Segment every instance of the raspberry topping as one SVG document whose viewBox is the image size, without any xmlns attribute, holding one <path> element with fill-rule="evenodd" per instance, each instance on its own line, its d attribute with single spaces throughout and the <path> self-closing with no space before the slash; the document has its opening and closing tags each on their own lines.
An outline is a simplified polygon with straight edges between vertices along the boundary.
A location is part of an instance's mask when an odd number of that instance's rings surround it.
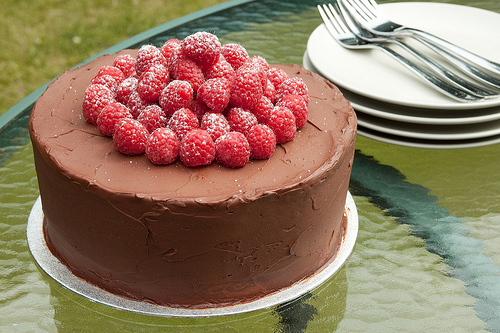
<svg viewBox="0 0 500 333">
<path fill-rule="evenodd" d="M 307 123 L 309 94 L 305 83 L 301 78 L 288 76 L 282 69 L 270 66 L 266 59 L 260 56 L 249 56 L 245 48 L 236 43 L 222 45 L 216 36 L 207 32 L 198 32 L 181 40 L 174 38 L 168 40 L 159 48 L 152 45 L 145 45 L 140 48 L 135 58 L 127 54 L 118 55 L 111 65 L 101 67 L 86 89 L 82 105 L 83 118 L 95 125 L 106 136 L 111 136 L 118 151 L 130 155 L 145 154 L 155 164 L 170 164 L 178 159 L 187 166 L 199 166 L 209 164 L 214 161 L 231 168 L 242 167 L 251 159 L 269 159 L 278 145 L 292 140 L 297 132 Z"/>
<path fill-rule="evenodd" d="M 172 116 L 174 112 L 182 108 L 188 108 L 192 104 L 194 91 L 190 83 L 186 81 L 178 80 L 172 80 L 161 93 L 159 100 L 159 104 L 162 108 L 167 116 Z"/>
<path fill-rule="evenodd" d="M 116 124 L 123 118 L 133 118 L 129 110 L 126 106 L 122 104 L 117 102 L 113 102 L 104 107 L 99 115 L 97 119 L 97 126 L 101 133 L 107 136 L 113 136 L 115 129 Z"/>
<path fill-rule="evenodd" d="M 102 85 L 98 84 L 91 84 L 86 89 L 82 106 L 82 110 L 84 118 L 91 124 L 96 124 L 97 118 L 104 107 L 109 104 L 115 101 L 114 94 L 106 87 Z"/>
<path fill-rule="evenodd" d="M 171 129 L 162 127 L 155 130 L 149 137 L 146 144 L 146 154 L 149 159 L 155 164 L 159 165 L 163 165 L 170 164 L 177 160 L 179 154 L 179 150 L 180 144 L 176 135 Z"/>
<path fill-rule="evenodd" d="M 168 121 L 168 127 L 174 131 L 181 141 L 184 135 L 190 131 L 190 130 L 198 128 L 199 124 L 197 116 L 193 112 L 186 108 L 183 108 L 176 111 Z"/>
<path fill-rule="evenodd" d="M 229 102 L 231 94 L 231 83 L 227 79 L 223 78 L 216 78 L 214 79 L 210 79 L 204 82 L 200 87 L 197 92 L 197 100 L 204 103 L 213 112 L 223 112 L 227 106 Z"/>
<path fill-rule="evenodd" d="M 257 120 L 256 116 L 249 111 L 242 108 L 230 108 L 227 113 L 227 119 L 232 131 L 236 131 L 241 133 L 246 136 L 249 130 L 254 126 L 258 124 L 258 120 Z"/>
<path fill-rule="evenodd" d="M 215 158 L 215 144 L 207 131 L 200 129 L 193 129 L 185 135 L 180 144 L 180 153 L 179 151 L 180 158 L 183 164 L 189 167 L 193 167 L 211 164 Z"/>
<path fill-rule="evenodd" d="M 268 159 L 272 155 L 275 150 L 277 142 L 276 136 L 273 130 L 268 126 L 264 124 L 259 124 L 252 127 L 248 133 L 247 138 L 251 151 L 251 157 L 254 159 Z"/>
<path fill-rule="evenodd" d="M 134 119 L 128 118 L 124 118 L 119 121 L 116 125 L 115 130 L 113 137 L 114 144 L 119 151 L 124 154 L 131 155 L 139 155 L 144 153 L 146 148 L 146 144 L 149 134 L 146 128 L 138 121 Z"/>
<path fill-rule="evenodd" d="M 287 142 L 293 139 L 295 135 L 296 131 L 296 127 L 295 118 L 291 110 L 285 107 L 276 106 L 273 110 L 267 124 L 276 134 L 277 142 L 279 144 Z"/>
<path fill-rule="evenodd" d="M 216 154 L 215 154 L 217 162 L 222 164 L 228 167 L 235 168 L 242 167 L 249 161 L 250 155 L 250 147 L 248 142 L 246 138 L 242 133 L 238 132 L 230 132 L 218 138 L 215 144 L 216 148 Z"/>
</svg>

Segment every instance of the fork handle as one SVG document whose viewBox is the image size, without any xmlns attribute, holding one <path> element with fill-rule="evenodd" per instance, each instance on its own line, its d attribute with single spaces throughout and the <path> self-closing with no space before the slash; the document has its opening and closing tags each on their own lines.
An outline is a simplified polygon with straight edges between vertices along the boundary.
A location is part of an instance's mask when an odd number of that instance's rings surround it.
<svg viewBox="0 0 500 333">
<path fill-rule="evenodd" d="M 500 88 L 500 79 L 488 74 L 487 71 L 500 77 L 500 64 L 494 62 L 477 55 L 458 46 L 429 33 L 417 29 L 409 28 L 405 28 L 406 32 L 411 33 L 409 35 L 425 45 L 444 57 L 444 58 L 464 72 L 469 75 L 488 85 Z"/>
<path fill-rule="evenodd" d="M 464 102 L 472 102 L 477 101 L 483 99 L 472 95 L 463 90 L 462 90 L 451 85 L 419 66 L 383 44 L 374 43 L 372 44 L 377 46 L 388 54 L 392 56 L 408 69 L 409 69 L 422 79 L 426 81 L 431 84 L 441 92 L 459 101 Z"/>
</svg>

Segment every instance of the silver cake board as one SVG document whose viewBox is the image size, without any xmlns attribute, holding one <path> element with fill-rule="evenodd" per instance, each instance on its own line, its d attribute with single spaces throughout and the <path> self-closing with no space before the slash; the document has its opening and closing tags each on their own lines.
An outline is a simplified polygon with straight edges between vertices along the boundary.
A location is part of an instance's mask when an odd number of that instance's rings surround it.
<svg viewBox="0 0 500 333">
<path fill-rule="evenodd" d="M 46 243 L 43 230 L 43 214 L 40 196 L 35 202 L 28 219 L 27 228 L 27 238 L 29 249 L 36 262 L 45 273 L 67 289 L 92 301 L 118 309 L 148 315 L 167 317 L 205 317 L 220 316 L 244 313 L 268 308 L 291 301 L 311 291 L 325 282 L 340 269 L 351 253 L 355 244 L 358 232 L 358 215 L 355 203 L 350 193 L 348 193 L 345 208 L 347 219 L 347 224 L 343 240 L 335 257 L 320 270 L 312 276 L 289 287 L 277 292 L 255 300 L 240 304 L 229 306 L 199 309 L 193 309 L 179 308 L 157 305 L 145 302 L 131 300 L 115 295 L 77 277 L 51 253 Z"/>
</svg>

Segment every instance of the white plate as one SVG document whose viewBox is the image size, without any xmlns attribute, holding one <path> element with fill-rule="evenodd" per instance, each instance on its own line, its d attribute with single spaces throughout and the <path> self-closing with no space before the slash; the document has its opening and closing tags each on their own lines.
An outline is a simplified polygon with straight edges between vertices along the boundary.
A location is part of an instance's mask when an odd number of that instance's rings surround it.
<svg viewBox="0 0 500 333">
<path fill-rule="evenodd" d="M 148 315 L 167 317 L 206 317 L 230 315 L 264 309 L 293 300 L 318 287 L 336 273 L 349 257 L 354 247 L 358 233 L 359 225 L 357 209 L 352 195 L 348 192 L 345 207 L 345 212 L 347 216 L 347 224 L 342 242 L 336 255 L 326 264 L 312 276 L 296 283 L 289 287 L 269 295 L 250 302 L 225 307 L 202 309 L 190 309 L 156 305 L 151 303 L 131 300 L 113 294 L 83 280 L 72 274 L 70 270 L 53 255 L 49 249 L 45 240 L 43 228 L 43 221 L 44 217 L 40 196 L 35 202 L 28 218 L 27 229 L 27 240 L 30 251 L 38 265 L 52 278 L 66 288 L 92 301 L 118 309 Z"/>
<path fill-rule="evenodd" d="M 441 125 L 458 125 L 480 123 L 494 121 L 500 119 L 500 107 L 495 107 L 467 110 L 456 110 L 452 111 L 448 110 L 424 108 L 414 108 L 412 107 L 383 102 L 357 94 L 339 86 L 343 93 L 346 99 L 350 101 L 354 109 L 363 113 L 382 118 L 391 120 L 418 124 Z M 322 74 L 312 64 L 306 50 L 303 57 L 303 66 L 307 69 L 317 73 Z"/>
<path fill-rule="evenodd" d="M 445 96 L 423 82 L 396 61 L 381 51 L 376 49 L 355 51 L 343 48 L 333 39 L 323 24 L 314 30 L 308 41 L 307 48 L 312 63 L 322 74 L 333 82 L 358 94 L 385 102 L 423 108 L 462 110 L 467 109 L 491 107 L 500 105 L 500 98 L 485 101 L 469 103 L 462 103 Z M 472 7 L 441 3 L 403 3 L 381 4 L 382 8 L 393 21 L 430 32 L 496 62 L 500 62 L 500 40 L 497 35 L 500 30 L 500 14 L 485 10 Z M 412 45 L 431 57 L 433 52 L 416 42 L 407 40 Z"/>
</svg>

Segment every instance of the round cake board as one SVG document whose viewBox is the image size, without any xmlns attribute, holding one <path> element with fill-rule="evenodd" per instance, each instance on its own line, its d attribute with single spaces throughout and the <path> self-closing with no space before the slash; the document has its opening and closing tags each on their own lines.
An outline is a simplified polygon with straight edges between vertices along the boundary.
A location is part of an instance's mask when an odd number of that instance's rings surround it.
<svg viewBox="0 0 500 333">
<path fill-rule="evenodd" d="M 168 317 L 201 317 L 220 316 L 244 313 L 268 308 L 291 301 L 311 291 L 329 279 L 344 263 L 352 252 L 358 233 L 358 216 L 355 202 L 349 192 L 346 201 L 345 210 L 347 217 L 347 224 L 343 240 L 335 257 L 315 274 L 280 291 L 255 300 L 240 304 L 229 306 L 201 309 L 193 309 L 179 308 L 157 305 L 145 302 L 130 300 L 110 293 L 77 277 L 51 253 L 46 243 L 43 230 L 43 211 L 40 197 L 35 201 L 29 216 L 27 226 L 27 238 L 29 249 L 36 262 L 45 273 L 67 289 L 92 301 L 118 309 L 148 315 Z"/>
</svg>

